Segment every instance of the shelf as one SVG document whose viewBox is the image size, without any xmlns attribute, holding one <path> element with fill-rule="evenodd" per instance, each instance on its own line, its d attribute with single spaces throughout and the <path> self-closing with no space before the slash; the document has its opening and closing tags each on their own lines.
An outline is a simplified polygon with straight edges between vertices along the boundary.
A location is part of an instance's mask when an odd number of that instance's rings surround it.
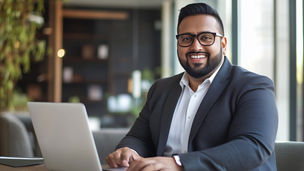
<svg viewBox="0 0 304 171">
<path fill-rule="evenodd" d="M 105 103 L 105 99 L 95 100 L 88 99 L 87 97 L 79 97 L 80 99 L 79 103 L 80 102 L 81 103 L 88 104 L 92 104 Z M 63 102 L 67 102 L 69 101 L 65 101 Z"/>
<path fill-rule="evenodd" d="M 62 83 L 67 85 L 70 84 L 105 84 L 108 82 L 105 80 L 81 80 L 79 81 L 64 82 L 64 80 Z"/>
<path fill-rule="evenodd" d="M 104 19 L 113 20 L 124 20 L 128 19 L 129 16 L 127 12 L 123 11 L 113 11 L 89 10 L 68 9 L 67 9 L 64 9 L 63 12 L 63 17 L 67 18 L 86 19 L 101 19 L 106 20 Z"/>
<path fill-rule="evenodd" d="M 95 34 L 85 33 L 64 33 L 63 35 L 63 39 L 81 40 L 85 39 L 94 40 L 101 40 L 106 39 L 106 37 L 102 35 Z"/>
<path fill-rule="evenodd" d="M 124 72 L 116 72 L 115 74 L 115 72 L 112 74 L 116 76 L 114 77 L 131 77 L 132 75 L 132 73 Z"/>
<path fill-rule="evenodd" d="M 104 103 L 104 99 L 96 100 L 86 99 L 82 99 L 79 101 L 86 104 L 91 103 Z"/>
<path fill-rule="evenodd" d="M 108 61 L 109 56 L 107 59 L 99 59 L 96 57 L 95 57 L 91 59 L 84 59 L 83 57 L 79 56 L 65 56 L 63 59 L 64 64 L 65 62 L 70 63 L 107 63 Z"/>
</svg>

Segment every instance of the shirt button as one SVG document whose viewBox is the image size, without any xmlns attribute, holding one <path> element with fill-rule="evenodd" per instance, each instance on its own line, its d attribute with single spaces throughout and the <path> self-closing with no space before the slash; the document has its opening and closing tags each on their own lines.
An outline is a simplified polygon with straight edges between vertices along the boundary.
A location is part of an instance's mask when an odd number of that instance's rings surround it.
<svg viewBox="0 0 304 171">
<path fill-rule="evenodd" d="M 197 96 L 195 93 L 194 97 L 196 98 Z"/>
<path fill-rule="evenodd" d="M 189 116 L 186 118 L 191 119 L 191 117 Z"/>
</svg>

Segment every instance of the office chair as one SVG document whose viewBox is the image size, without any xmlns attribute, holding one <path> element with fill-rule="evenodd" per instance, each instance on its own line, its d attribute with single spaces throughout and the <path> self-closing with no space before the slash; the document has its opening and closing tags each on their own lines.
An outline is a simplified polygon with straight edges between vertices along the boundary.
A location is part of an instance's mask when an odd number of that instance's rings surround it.
<svg viewBox="0 0 304 171">
<path fill-rule="evenodd" d="M 95 142 L 97 150 L 101 163 L 102 164 L 106 164 L 105 158 L 106 158 L 108 154 L 109 154 L 115 150 L 115 148 L 120 141 L 127 133 L 129 129 L 127 128 L 102 128 L 102 129 L 97 131 L 93 131 L 93 135 Z"/>
<path fill-rule="evenodd" d="M 34 156 L 32 147 L 28 133 L 23 123 L 13 114 L 6 113 L 2 113 L 1 115 L 0 113 L 0 156 L 24 157 L 32 157 Z"/>
<path fill-rule="evenodd" d="M 280 171 L 304 171 L 304 161 L 303 163 L 304 157 L 304 142 L 286 141 L 288 142 L 276 142 L 275 145 L 276 160 L 277 166 L 277 170 Z"/>
</svg>

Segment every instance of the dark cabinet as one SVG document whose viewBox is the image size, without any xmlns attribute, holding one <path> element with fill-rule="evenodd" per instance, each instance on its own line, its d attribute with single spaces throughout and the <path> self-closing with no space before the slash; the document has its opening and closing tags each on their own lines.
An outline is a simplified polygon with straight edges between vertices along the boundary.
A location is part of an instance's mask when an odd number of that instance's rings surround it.
<svg viewBox="0 0 304 171">
<path fill-rule="evenodd" d="M 106 95 L 110 93 L 113 84 L 112 67 L 110 51 L 110 47 L 108 43 L 108 37 L 97 30 L 96 29 L 96 23 L 100 21 L 100 19 L 68 18 L 63 17 L 63 48 L 65 51 L 65 55 L 62 62 L 62 102 L 70 102 L 79 101 L 84 103 L 90 116 L 101 116 L 102 114 L 107 112 L 106 108 Z"/>
<path fill-rule="evenodd" d="M 126 125 L 122 118 L 127 118 L 128 115 L 107 110 L 109 97 L 117 98 L 121 95 L 129 95 L 132 99 L 132 72 L 139 71 L 154 70 L 160 66 L 160 36 L 161 32 L 160 27 L 161 13 L 161 9 L 145 9 L 119 8 L 111 9 L 99 7 L 80 7 L 66 6 L 60 1 L 49 1 L 48 3 L 45 30 L 44 30 L 49 52 L 44 60 L 37 63 L 33 63 L 32 68 L 30 73 L 23 75 L 23 79 L 18 84 L 27 95 L 31 97 L 30 101 L 69 102 L 79 101 L 85 104 L 89 116 L 99 117 L 104 126 L 110 127 L 113 126 L 117 127 Z M 65 54 L 63 58 L 58 57 L 58 50 L 65 49 Z"/>
<path fill-rule="evenodd" d="M 160 10 L 152 9 L 141 10 L 135 9 L 83 9 L 68 7 L 63 9 L 63 26 L 62 45 L 66 52 L 65 56 L 62 61 L 62 101 L 66 102 L 78 99 L 86 106 L 89 116 L 95 116 L 100 117 L 111 115 L 111 111 L 107 110 L 107 100 L 109 96 L 118 96 L 122 94 L 127 94 L 132 95 L 130 88 L 130 81 L 132 78 L 132 71 L 137 70 L 142 71 L 146 69 L 153 70 L 160 66 L 160 29 L 155 27 L 160 20 Z"/>
</svg>

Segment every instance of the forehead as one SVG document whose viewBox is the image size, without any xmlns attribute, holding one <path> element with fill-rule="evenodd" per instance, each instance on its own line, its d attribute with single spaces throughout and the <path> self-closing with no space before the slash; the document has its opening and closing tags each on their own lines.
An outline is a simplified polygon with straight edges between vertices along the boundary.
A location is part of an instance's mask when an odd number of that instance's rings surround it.
<svg viewBox="0 0 304 171">
<path fill-rule="evenodd" d="M 188 16 L 183 19 L 179 26 L 178 30 L 179 34 L 182 33 L 198 33 L 203 31 L 216 32 L 218 33 L 219 31 L 219 25 L 217 21 L 214 16 L 208 15 L 195 15 L 191 16 Z"/>
</svg>

